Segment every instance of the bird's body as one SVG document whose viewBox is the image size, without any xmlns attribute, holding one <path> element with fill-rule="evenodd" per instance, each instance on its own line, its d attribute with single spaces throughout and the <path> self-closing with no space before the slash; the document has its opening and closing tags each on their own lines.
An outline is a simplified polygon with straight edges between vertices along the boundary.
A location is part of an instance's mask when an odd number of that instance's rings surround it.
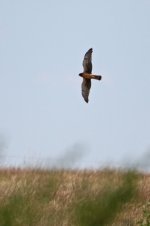
<svg viewBox="0 0 150 226">
<path fill-rule="evenodd" d="M 101 80 L 102 75 L 101 77 L 101 75 L 97 75 L 86 73 L 81 73 L 78 75 L 86 79 L 92 79 Z"/>
<path fill-rule="evenodd" d="M 100 75 L 96 75 L 92 74 L 92 53 L 93 51 L 91 47 L 86 53 L 83 60 L 83 73 L 80 73 L 79 76 L 83 77 L 83 80 L 81 88 L 82 88 L 82 95 L 85 101 L 88 103 L 89 99 L 88 99 L 91 86 L 91 79 L 101 80 L 102 78 L 102 76 Z"/>
</svg>

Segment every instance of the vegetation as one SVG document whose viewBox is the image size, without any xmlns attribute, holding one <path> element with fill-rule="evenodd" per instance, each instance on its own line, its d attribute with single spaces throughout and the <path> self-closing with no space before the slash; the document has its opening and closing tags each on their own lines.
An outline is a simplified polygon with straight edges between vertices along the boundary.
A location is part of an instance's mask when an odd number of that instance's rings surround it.
<svg viewBox="0 0 150 226">
<path fill-rule="evenodd" d="M 72 226 L 96 226 L 111 225 L 120 226 L 135 225 L 146 226 L 150 225 L 149 196 L 150 198 L 149 189 L 150 176 L 138 173 L 134 171 L 129 171 L 129 172 L 105 169 L 106 170 L 88 171 L 46 170 L 36 170 L 30 169 L 26 170 L 14 169 L 0 169 L 0 226 Z"/>
<path fill-rule="evenodd" d="M 138 225 L 141 226 L 150 226 L 150 201 L 146 202 L 146 203 L 147 204 L 143 205 L 143 214 L 142 218 L 138 221 Z"/>
</svg>

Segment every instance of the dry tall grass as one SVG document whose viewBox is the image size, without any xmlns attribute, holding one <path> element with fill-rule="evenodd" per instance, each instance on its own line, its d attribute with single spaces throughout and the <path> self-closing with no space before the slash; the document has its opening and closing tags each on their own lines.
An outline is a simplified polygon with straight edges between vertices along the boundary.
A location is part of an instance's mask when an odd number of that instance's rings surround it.
<svg viewBox="0 0 150 226">
<path fill-rule="evenodd" d="M 138 174 L 135 172 L 127 172 L 104 169 L 106 170 L 89 171 L 49 170 L 28 169 L 24 170 L 16 169 L 0 169 L 0 226 L 94 226 L 113 225 L 117 226 L 126 225 L 137 225 L 137 221 L 142 218 L 142 206 L 149 200 L 150 194 L 150 175 Z"/>
</svg>

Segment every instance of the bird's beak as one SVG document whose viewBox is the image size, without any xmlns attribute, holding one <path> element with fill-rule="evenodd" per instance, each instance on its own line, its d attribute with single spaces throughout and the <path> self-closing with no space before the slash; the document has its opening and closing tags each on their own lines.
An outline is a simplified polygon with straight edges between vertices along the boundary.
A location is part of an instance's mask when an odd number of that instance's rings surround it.
<svg viewBox="0 0 150 226">
<path fill-rule="evenodd" d="M 78 75 L 82 77 L 82 73 L 78 73 L 80 74 Z"/>
</svg>

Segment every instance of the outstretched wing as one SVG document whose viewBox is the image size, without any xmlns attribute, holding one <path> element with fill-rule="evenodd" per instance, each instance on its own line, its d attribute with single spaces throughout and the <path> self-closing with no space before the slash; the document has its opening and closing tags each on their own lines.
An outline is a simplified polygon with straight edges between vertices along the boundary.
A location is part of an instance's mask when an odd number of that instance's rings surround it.
<svg viewBox="0 0 150 226">
<path fill-rule="evenodd" d="M 90 91 L 91 85 L 91 79 L 87 79 L 83 78 L 82 87 L 82 95 L 85 101 L 88 103 L 89 99 L 88 99 Z"/>
<path fill-rule="evenodd" d="M 84 57 L 83 62 L 84 73 L 92 73 L 92 54 L 93 50 L 91 47 L 86 53 Z"/>
</svg>

